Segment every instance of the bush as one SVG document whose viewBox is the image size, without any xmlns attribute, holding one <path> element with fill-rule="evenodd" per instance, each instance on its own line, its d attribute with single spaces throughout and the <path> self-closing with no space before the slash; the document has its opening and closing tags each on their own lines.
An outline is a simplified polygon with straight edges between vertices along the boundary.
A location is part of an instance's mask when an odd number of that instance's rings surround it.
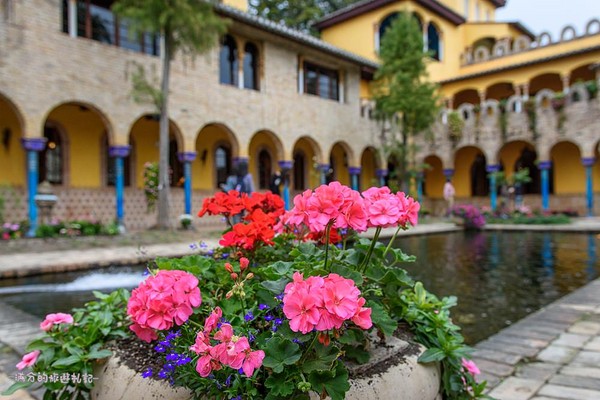
<svg viewBox="0 0 600 400">
<path fill-rule="evenodd" d="M 478 230 L 483 228 L 486 223 L 486 219 L 479 208 L 473 205 L 457 205 L 452 208 L 450 212 L 452 216 L 461 218 L 464 222 L 464 227 L 467 229 L 473 229 Z"/>
</svg>

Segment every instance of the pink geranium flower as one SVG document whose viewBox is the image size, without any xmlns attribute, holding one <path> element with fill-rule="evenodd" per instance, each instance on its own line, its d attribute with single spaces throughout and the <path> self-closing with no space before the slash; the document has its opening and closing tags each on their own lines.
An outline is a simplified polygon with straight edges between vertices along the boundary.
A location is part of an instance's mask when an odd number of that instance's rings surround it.
<svg viewBox="0 0 600 400">
<path fill-rule="evenodd" d="M 481 373 L 474 361 L 465 359 L 466 358 L 462 358 L 462 365 L 467 371 L 469 373 L 473 376 L 479 375 Z"/>
<path fill-rule="evenodd" d="M 208 333 L 212 332 L 214 330 L 222 316 L 222 310 L 217 306 L 212 312 L 210 316 L 206 319 L 204 327 L 204 331 Z"/>
<path fill-rule="evenodd" d="M 251 377 L 256 369 L 263 365 L 262 364 L 265 354 L 263 350 L 258 350 L 247 353 L 246 357 L 242 365 L 242 369 L 244 373 L 247 377 Z"/>
<path fill-rule="evenodd" d="M 26 354 L 22 357 L 22 361 L 17 364 L 16 367 L 18 370 L 22 370 L 35 364 L 40 353 L 40 350 L 36 350 L 34 351 Z"/>
<path fill-rule="evenodd" d="M 45 319 L 40 324 L 40 328 L 45 331 L 49 331 L 54 325 L 59 324 L 73 324 L 73 318 L 70 314 L 62 313 L 53 313 L 47 315 Z"/>
</svg>

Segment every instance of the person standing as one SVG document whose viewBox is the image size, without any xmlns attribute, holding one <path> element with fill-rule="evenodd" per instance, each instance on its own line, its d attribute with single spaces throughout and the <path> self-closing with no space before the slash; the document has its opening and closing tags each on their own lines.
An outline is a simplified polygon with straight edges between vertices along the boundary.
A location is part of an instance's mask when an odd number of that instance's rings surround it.
<svg viewBox="0 0 600 400">
<path fill-rule="evenodd" d="M 280 171 L 276 170 L 274 174 L 272 175 L 270 183 L 270 189 L 273 194 L 280 195 L 280 186 L 282 182 L 282 176 Z"/>
<path fill-rule="evenodd" d="M 454 203 L 455 189 L 450 180 L 451 179 L 447 179 L 443 189 L 443 196 L 445 200 L 447 203 L 447 215 L 451 214 Z"/>
</svg>

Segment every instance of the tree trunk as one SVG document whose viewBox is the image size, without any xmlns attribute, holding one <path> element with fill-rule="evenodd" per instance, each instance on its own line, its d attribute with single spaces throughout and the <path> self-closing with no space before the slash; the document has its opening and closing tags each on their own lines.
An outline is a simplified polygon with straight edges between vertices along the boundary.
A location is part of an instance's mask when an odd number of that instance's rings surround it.
<svg viewBox="0 0 600 400">
<path fill-rule="evenodd" d="M 160 113 L 159 133 L 160 141 L 159 150 L 160 154 L 159 159 L 159 179 L 158 216 L 157 227 L 160 229 L 170 229 L 171 225 L 169 216 L 170 194 L 170 183 L 169 174 L 170 170 L 169 161 L 169 120 L 168 107 L 171 48 L 170 32 L 165 32 L 161 37 L 162 44 L 161 48 L 162 72 L 161 92 L 162 96 L 162 101 Z"/>
</svg>

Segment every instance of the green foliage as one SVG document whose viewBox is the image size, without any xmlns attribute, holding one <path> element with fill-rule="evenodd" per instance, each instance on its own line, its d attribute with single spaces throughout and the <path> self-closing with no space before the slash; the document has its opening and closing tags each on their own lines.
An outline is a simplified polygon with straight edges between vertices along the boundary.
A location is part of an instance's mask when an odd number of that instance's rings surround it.
<svg viewBox="0 0 600 400">
<path fill-rule="evenodd" d="M 93 292 L 98 300 L 87 303 L 83 308 L 73 310 L 73 324 L 65 324 L 55 325 L 42 337 L 30 343 L 27 347 L 28 353 L 39 349 L 40 353 L 33 367 L 33 372 L 38 372 L 51 376 L 60 376 L 64 374 L 74 374 L 91 377 L 93 364 L 96 360 L 108 357 L 113 353 L 105 348 L 106 343 L 115 339 L 129 337 L 129 322 L 126 311 L 129 294 L 127 290 L 121 289 L 110 294 Z M 42 383 L 46 390 L 45 399 L 49 398 L 61 400 L 89 398 L 89 393 L 93 386 L 93 380 L 83 378 L 80 382 L 70 379 L 64 382 L 60 380 Z M 19 389 L 31 387 L 35 383 L 27 381 L 15 383 L 1 394 L 10 395 Z"/>
<path fill-rule="evenodd" d="M 462 138 L 464 126 L 464 121 L 460 115 L 457 111 L 452 111 L 448 113 L 448 131 L 449 137 L 453 142 L 457 142 Z"/>
<path fill-rule="evenodd" d="M 346 6 L 354 3 L 358 0 L 294 0 L 283 2 L 279 0 L 250 0 L 249 3 L 251 12 L 262 17 L 298 30 L 308 33 L 316 34 L 316 30 L 310 28 L 312 24 L 322 17 Z"/>
<path fill-rule="evenodd" d="M 156 202 L 158 199 L 159 173 L 159 167 L 158 163 L 154 162 L 149 162 L 144 164 L 144 192 L 146 200 L 147 212 L 152 212 L 155 208 Z"/>
<path fill-rule="evenodd" d="M 571 219 L 567 216 L 563 214 L 551 215 L 535 215 L 529 216 L 518 213 L 514 213 L 516 214 L 511 215 L 506 218 L 498 217 L 487 217 L 488 222 L 494 224 L 513 224 L 536 225 L 544 225 L 567 224 L 571 223 Z"/>
<path fill-rule="evenodd" d="M 146 75 L 143 65 L 135 64 L 136 69 L 132 74 L 132 97 L 135 102 L 141 104 L 152 104 L 155 108 L 157 112 L 160 112 L 163 101 L 162 92 L 157 88 L 158 84 L 150 82 Z"/>
<path fill-rule="evenodd" d="M 391 124 L 400 132 L 400 140 L 395 137 L 388 137 L 389 145 L 386 152 L 394 154 L 399 162 L 393 174 L 404 183 L 404 187 L 409 176 L 410 165 L 414 163 L 415 149 L 410 147 L 410 138 L 420 133 L 428 131 L 439 111 L 439 104 L 436 85 L 428 81 L 425 58 L 429 55 L 423 51 L 423 44 L 422 33 L 415 18 L 407 13 L 401 13 L 387 30 L 382 40 L 380 52 L 381 65 L 376 73 L 373 87 L 374 99 L 376 103 L 376 117 L 380 120 Z"/>
<path fill-rule="evenodd" d="M 115 235 L 119 234 L 118 225 L 114 222 L 104 225 L 97 221 L 75 220 L 76 221 L 59 222 L 48 224 L 40 224 L 36 229 L 35 236 L 39 238 L 72 237 L 78 236 Z"/>
</svg>

